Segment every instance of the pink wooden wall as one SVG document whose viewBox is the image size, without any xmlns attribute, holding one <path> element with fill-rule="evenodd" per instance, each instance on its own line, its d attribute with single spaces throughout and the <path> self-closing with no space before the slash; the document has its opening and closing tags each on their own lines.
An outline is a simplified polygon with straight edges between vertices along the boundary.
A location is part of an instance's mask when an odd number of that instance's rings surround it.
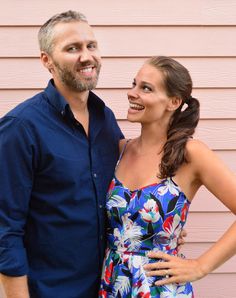
<svg viewBox="0 0 236 298">
<path fill-rule="evenodd" d="M 40 65 L 37 41 L 37 32 L 41 24 L 55 13 L 71 9 L 85 13 L 96 34 L 103 57 L 103 67 L 97 90 L 114 112 L 127 138 L 137 136 L 139 129 L 139 125 L 132 125 L 126 121 L 127 102 L 126 95 L 127 90 L 130 86 L 135 73 L 145 59 L 152 55 L 169 55 L 183 63 L 191 72 L 194 83 L 194 96 L 198 97 L 201 102 L 201 119 L 196 135 L 209 145 L 226 163 L 236 173 L 236 13 L 236 0 L 200 0 L 196 1 L 182 0 L 175 1 L 171 0 L 128 0 L 113 1 L 109 0 L 60 0 L 54 1 L 10 0 L 1 2 L 0 20 L 0 116 L 4 114 L 18 103 L 45 87 L 49 76 L 48 72 Z M 211 245 L 233 221 L 235 217 L 205 189 L 201 189 L 192 205 L 187 227 L 188 233 L 187 242 L 184 248 L 185 254 L 189 257 L 197 256 Z M 194 283 L 197 298 L 236 298 L 236 256 L 220 268 L 205 278 Z"/>
</svg>

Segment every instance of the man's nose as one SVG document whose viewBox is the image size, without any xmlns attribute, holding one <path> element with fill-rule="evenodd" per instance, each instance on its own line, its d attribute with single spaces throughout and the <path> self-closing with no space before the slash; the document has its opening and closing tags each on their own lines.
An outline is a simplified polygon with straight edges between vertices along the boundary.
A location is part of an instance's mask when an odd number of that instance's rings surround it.
<svg viewBox="0 0 236 298">
<path fill-rule="evenodd" d="M 91 60 L 91 55 L 90 51 L 86 48 L 87 49 L 83 49 L 80 54 L 80 57 L 79 58 L 80 62 L 84 62 L 85 61 Z"/>
</svg>

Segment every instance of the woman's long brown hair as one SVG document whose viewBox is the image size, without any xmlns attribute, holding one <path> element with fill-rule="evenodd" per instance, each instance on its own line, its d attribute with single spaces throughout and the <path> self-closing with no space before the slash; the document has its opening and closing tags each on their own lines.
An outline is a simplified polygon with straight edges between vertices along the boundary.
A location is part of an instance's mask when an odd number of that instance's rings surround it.
<svg viewBox="0 0 236 298">
<path fill-rule="evenodd" d="M 192 79 L 187 69 L 177 61 L 169 57 L 161 56 L 150 58 L 146 63 L 153 66 L 163 73 L 163 81 L 166 92 L 169 97 L 176 97 L 181 98 L 182 102 L 179 108 L 173 113 L 167 132 L 167 140 L 163 147 L 163 154 L 160 166 L 159 167 L 159 178 L 165 178 L 174 176 L 179 167 L 184 163 L 187 162 L 186 155 L 186 144 L 188 139 L 192 137 L 199 120 L 199 108 L 200 106 L 199 101 L 191 96 L 192 88 Z M 186 108 L 183 109 L 184 104 L 186 104 Z"/>
</svg>

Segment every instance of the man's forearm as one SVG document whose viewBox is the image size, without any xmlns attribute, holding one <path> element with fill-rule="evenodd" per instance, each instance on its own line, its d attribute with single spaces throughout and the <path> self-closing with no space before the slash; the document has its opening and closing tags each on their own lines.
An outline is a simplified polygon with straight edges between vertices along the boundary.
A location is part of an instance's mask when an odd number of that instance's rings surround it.
<svg viewBox="0 0 236 298">
<path fill-rule="evenodd" d="M 7 298 L 30 298 L 28 288 L 27 280 L 27 276 L 16 277 L 12 277 L 1 274 L 0 276 L 4 291 L 5 291 L 6 297 Z"/>
</svg>

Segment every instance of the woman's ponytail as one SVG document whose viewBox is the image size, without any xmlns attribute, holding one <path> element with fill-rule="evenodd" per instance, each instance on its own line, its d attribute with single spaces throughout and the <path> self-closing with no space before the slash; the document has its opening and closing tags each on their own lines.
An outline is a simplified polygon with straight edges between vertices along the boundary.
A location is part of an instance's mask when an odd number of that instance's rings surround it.
<svg viewBox="0 0 236 298">
<path fill-rule="evenodd" d="M 179 167 L 185 162 L 187 162 L 186 157 L 185 147 L 188 139 L 192 137 L 194 133 L 199 120 L 199 102 L 196 98 L 190 97 L 188 104 L 186 103 L 187 107 L 183 110 L 184 104 L 181 105 L 175 112 L 172 117 L 169 128 L 167 132 L 167 140 L 163 148 L 163 155 L 160 166 L 160 177 L 163 178 L 174 176 Z"/>
<path fill-rule="evenodd" d="M 187 69 L 177 61 L 169 57 L 160 56 L 150 58 L 147 62 L 148 64 L 153 66 L 163 74 L 163 84 L 167 94 L 170 97 L 176 97 L 182 100 L 182 103 L 172 116 L 170 122 L 167 132 L 167 140 L 163 148 L 163 154 L 160 166 L 159 167 L 159 177 L 164 178 L 174 176 L 179 167 L 185 162 L 187 162 L 185 149 L 188 139 L 192 137 L 199 120 L 199 101 L 195 98 L 191 96 L 192 90 L 192 79 Z"/>
</svg>

